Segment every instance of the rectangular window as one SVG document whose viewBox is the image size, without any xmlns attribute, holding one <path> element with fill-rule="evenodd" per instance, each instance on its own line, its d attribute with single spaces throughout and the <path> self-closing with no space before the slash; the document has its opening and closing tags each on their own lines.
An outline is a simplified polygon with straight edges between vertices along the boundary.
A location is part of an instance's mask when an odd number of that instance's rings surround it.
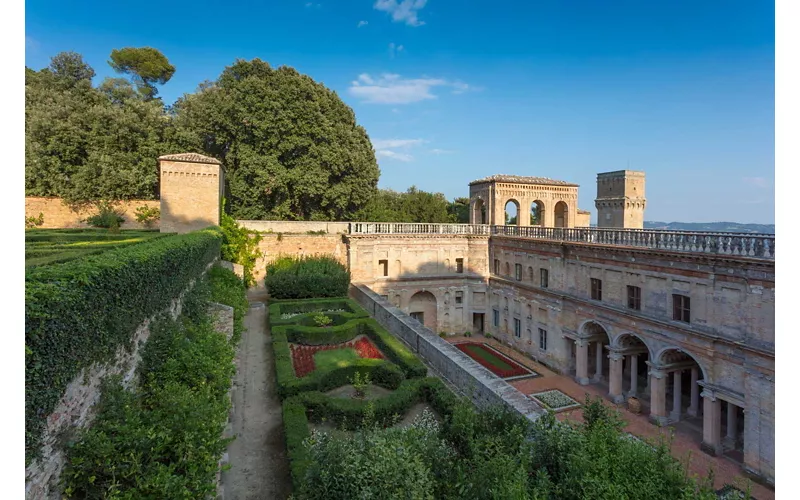
<svg viewBox="0 0 800 500">
<path fill-rule="evenodd" d="M 500 263 L 499 259 L 495 259 L 494 262 L 494 273 L 495 275 L 499 275 L 500 273 Z"/>
<path fill-rule="evenodd" d="M 636 286 L 631 286 L 627 286 L 628 306 L 629 309 L 637 310 L 641 310 L 641 288 Z"/>
<path fill-rule="evenodd" d="M 455 302 L 458 306 L 459 305 L 463 303 L 463 292 L 461 291 L 456 291 L 455 294 Z"/>
<path fill-rule="evenodd" d="M 379 260 L 379 266 L 384 277 L 388 276 L 388 260 Z"/>
<path fill-rule="evenodd" d="M 549 272 L 547 269 L 541 268 L 540 271 L 540 284 L 541 288 L 548 288 L 549 282 Z"/>
<path fill-rule="evenodd" d="M 521 320 L 515 318 L 514 321 L 514 336 L 518 338 L 521 338 Z"/>
<path fill-rule="evenodd" d="M 602 283 L 600 279 L 591 278 L 591 299 L 601 301 L 602 299 Z"/>
<path fill-rule="evenodd" d="M 456 273 L 462 273 L 464 272 L 463 267 L 463 258 L 457 258 L 456 261 Z"/>
<path fill-rule="evenodd" d="M 499 310 L 494 309 L 493 312 L 493 326 L 495 327 L 499 327 L 499 322 L 500 314 Z"/>
<path fill-rule="evenodd" d="M 547 331 L 541 328 L 538 329 L 539 335 L 539 348 L 542 352 L 547 350 Z"/>
<path fill-rule="evenodd" d="M 517 281 L 521 281 L 522 279 L 522 265 L 520 264 L 515 264 L 515 277 Z"/>
<path fill-rule="evenodd" d="M 673 319 L 677 321 L 681 321 L 686 323 L 690 323 L 690 297 L 678 294 L 673 294 Z"/>
</svg>

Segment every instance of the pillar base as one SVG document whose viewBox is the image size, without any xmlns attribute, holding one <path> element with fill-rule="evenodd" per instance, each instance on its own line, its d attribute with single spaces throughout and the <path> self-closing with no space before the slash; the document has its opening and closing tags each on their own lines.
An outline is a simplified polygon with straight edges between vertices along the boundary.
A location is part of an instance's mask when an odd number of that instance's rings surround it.
<svg viewBox="0 0 800 500">
<path fill-rule="evenodd" d="M 590 381 L 590 379 L 586 378 L 576 378 L 577 383 L 580 385 L 584 386 L 589 385 Z"/>
<path fill-rule="evenodd" d="M 697 417 L 698 415 L 698 409 L 696 408 L 689 408 L 687 411 L 687 415 L 690 417 Z"/>
<path fill-rule="evenodd" d="M 679 422 L 681 419 L 682 414 L 680 413 L 671 412 L 670 415 L 670 420 L 673 422 Z"/>
<path fill-rule="evenodd" d="M 722 454 L 722 450 L 720 445 L 716 445 L 709 444 L 703 441 L 700 446 L 701 450 L 702 451 L 711 456 L 718 456 Z"/>
<path fill-rule="evenodd" d="M 648 418 L 650 422 L 654 424 L 655 425 L 662 427 L 667 425 L 670 423 L 670 419 L 668 417 L 664 416 L 653 415 L 651 414 Z"/>
<path fill-rule="evenodd" d="M 613 403 L 618 404 L 624 403 L 626 398 L 622 395 L 613 395 L 609 393 L 609 397 Z"/>
<path fill-rule="evenodd" d="M 774 477 L 769 477 L 751 468 L 746 465 L 745 464 L 742 468 L 744 475 L 753 481 L 774 491 L 775 484 Z"/>
</svg>

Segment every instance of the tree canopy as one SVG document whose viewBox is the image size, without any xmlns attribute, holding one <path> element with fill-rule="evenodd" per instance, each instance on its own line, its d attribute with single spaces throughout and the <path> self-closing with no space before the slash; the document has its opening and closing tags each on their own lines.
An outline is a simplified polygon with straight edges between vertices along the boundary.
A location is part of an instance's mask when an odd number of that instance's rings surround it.
<svg viewBox="0 0 800 500">
<path fill-rule="evenodd" d="M 456 216 L 451 213 L 450 205 L 442 193 L 434 193 L 423 191 L 411 186 L 406 192 L 402 193 L 387 189 L 381 189 L 355 216 L 355 220 L 374 222 L 407 222 L 430 223 L 448 223 L 456 221 Z"/>
<path fill-rule="evenodd" d="M 114 70 L 120 73 L 132 75 L 133 80 L 142 96 L 148 99 L 154 98 L 158 92 L 155 83 L 162 85 L 169 81 L 175 72 L 175 68 L 159 50 L 149 47 L 136 48 L 132 47 L 125 48 L 112 50 L 109 63 Z"/>
</svg>

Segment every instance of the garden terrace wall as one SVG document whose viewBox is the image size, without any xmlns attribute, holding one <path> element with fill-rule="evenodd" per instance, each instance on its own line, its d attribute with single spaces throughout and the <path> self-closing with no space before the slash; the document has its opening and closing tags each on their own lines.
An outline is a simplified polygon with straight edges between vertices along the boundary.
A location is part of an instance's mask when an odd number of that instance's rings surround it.
<svg viewBox="0 0 800 500">
<path fill-rule="evenodd" d="M 83 228 L 90 227 L 82 220 L 96 213 L 96 208 L 92 206 L 75 211 L 64 203 L 61 198 L 25 197 L 25 217 L 37 217 L 42 212 L 45 223 L 40 228 Z M 119 202 L 116 206 L 122 211 L 125 222 L 121 225 L 121 229 L 146 229 L 144 225 L 135 221 L 135 209 L 141 206 L 147 206 L 151 208 L 160 208 L 160 200 L 130 200 Z M 156 230 L 159 226 L 159 221 L 155 221 L 151 228 Z"/>
<path fill-rule="evenodd" d="M 263 284 L 266 266 L 282 255 L 294 256 L 317 255 L 331 255 L 346 267 L 348 266 L 348 248 L 342 235 L 333 234 L 310 235 L 306 234 L 263 234 L 258 249 L 259 256 L 256 261 L 253 273 L 257 282 Z"/>
<path fill-rule="evenodd" d="M 353 284 L 350 289 L 350 295 L 358 302 L 386 329 L 403 340 L 436 371 L 480 407 L 503 404 L 532 421 L 547 412 L 541 407 L 505 381 L 497 377 L 449 343 L 391 304 L 364 285 Z"/>
<path fill-rule="evenodd" d="M 310 231 L 317 232 L 323 232 L 329 234 L 345 234 L 349 232 L 350 222 L 304 221 L 272 221 L 250 220 L 238 220 L 237 222 L 242 226 L 253 231 L 292 234 L 305 234 Z"/>
</svg>

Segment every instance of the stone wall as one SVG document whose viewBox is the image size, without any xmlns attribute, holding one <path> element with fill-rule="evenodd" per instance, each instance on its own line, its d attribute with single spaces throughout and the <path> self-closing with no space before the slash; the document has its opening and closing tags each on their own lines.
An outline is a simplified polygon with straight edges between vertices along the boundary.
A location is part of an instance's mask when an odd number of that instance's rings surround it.
<svg viewBox="0 0 800 500">
<path fill-rule="evenodd" d="M 288 234 L 306 234 L 311 231 L 316 232 L 322 231 L 329 234 L 346 234 L 349 229 L 350 222 L 303 221 L 272 221 L 250 220 L 238 220 L 237 222 L 242 226 L 253 231 L 279 233 Z"/>
<path fill-rule="evenodd" d="M 42 212 L 45 223 L 40 228 L 85 228 L 91 226 L 81 221 L 98 212 L 94 205 L 76 211 L 65 204 L 61 198 L 25 197 L 25 217 L 37 217 Z M 145 229 L 144 225 L 135 221 L 135 209 L 141 206 L 160 208 L 160 200 L 132 200 L 117 203 L 117 207 L 123 212 L 125 221 L 121 226 L 122 229 Z M 159 221 L 156 221 L 151 228 L 155 229 L 159 228 Z"/>
<path fill-rule="evenodd" d="M 532 421 L 545 413 L 544 409 L 502 379 L 497 377 L 449 343 L 391 304 L 364 285 L 352 285 L 350 291 L 351 297 L 357 301 L 383 326 L 390 332 L 404 341 L 438 373 L 477 405 L 482 407 L 500 404 L 505 405 Z"/>
<path fill-rule="evenodd" d="M 590 227 L 591 221 L 591 212 L 583 210 L 578 210 L 576 214 L 575 227 Z"/>
<path fill-rule="evenodd" d="M 213 158 L 191 153 L 159 157 L 160 185 L 161 231 L 168 232 L 185 233 L 220 224 L 222 191 L 224 183 L 224 173 L 219 162 Z"/>
<path fill-rule="evenodd" d="M 253 273 L 257 282 L 262 282 L 266 273 L 265 269 L 266 265 L 282 255 L 298 256 L 327 254 L 333 256 L 346 266 L 348 265 L 348 249 L 346 243 L 341 235 L 329 234 L 318 235 L 272 234 L 264 234 L 258 248 L 260 256 L 256 262 Z"/>
</svg>

